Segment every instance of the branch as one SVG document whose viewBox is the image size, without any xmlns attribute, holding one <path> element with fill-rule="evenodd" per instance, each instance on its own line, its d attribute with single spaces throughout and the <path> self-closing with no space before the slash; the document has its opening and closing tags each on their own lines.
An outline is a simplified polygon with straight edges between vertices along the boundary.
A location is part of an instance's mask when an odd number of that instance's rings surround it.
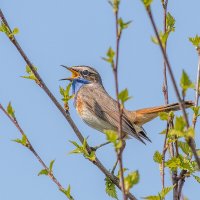
<svg viewBox="0 0 200 200">
<path fill-rule="evenodd" d="M 44 82 L 41 77 L 35 69 L 33 65 L 25 53 L 22 49 L 15 37 L 14 36 L 12 37 L 8 37 L 13 44 L 17 49 L 20 54 L 26 63 L 30 68 L 33 73 L 34 74 L 38 81 L 40 86 L 49 97 L 51 100 L 62 114 L 64 117 L 68 122 L 81 143 L 83 143 L 84 139 L 84 138 L 76 125 L 72 119 L 69 112 L 66 112 L 53 95 Z M 115 176 L 106 169 L 97 157 L 95 161 L 89 161 L 91 162 L 98 167 L 103 174 L 105 174 L 105 176 L 109 177 L 112 182 L 121 190 L 122 190 L 117 177 Z M 3 13 L 0 8 L 0 18 L 3 23 L 7 26 L 10 31 L 12 31 L 11 30 L 7 21 Z M 132 200 L 136 200 L 136 197 L 132 194 L 130 192 L 128 193 L 127 194 L 128 198 Z M 92 151 L 90 147 L 90 146 L 87 145 L 87 148 L 89 153 Z"/>
<path fill-rule="evenodd" d="M 27 147 L 34 155 L 38 161 L 42 166 L 48 173 L 47 175 L 58 187 L 60 191 L 64 191 L 65 190 L 64 188 L 57 179 L 54 175 L 53 173 L 47 166 L 35 150 L 34 148 L 25 134 L 23 130 L 19 124 L 16 118 L 17 117 L 11 117 L 1 104 L 0 105 L 0 110 L 4 111 L 3 112 L 9 119 L 18 130 L 21 134 L 23 136 L 26 138 L 26 143 L 25 147 Z M 72 197 L 71 197 L 72 199 L 74 198 Z"/>
<path fill-rule="evenodd" d="M 151 12 L 150 6 L 147 6 L 146 9 L 148 15 L 152 25 L 154 31 L 156 36 L 159 43 L 160 48 L 163 56 L 166 63 L 167 68 L 173 85 L 177 99 L 178 99 L 179 105 L 183 113 L 183 116 L 185 120 L 187 128 L 189 128 L 189 123 L 187 115 L 185 108 L 184 103 L 181 98 L 180 93 L 179 93 L 177 85 L 173 74 L 171 65 L 170 65 L 168 57 L 166 52 L 165 51 L 159 36 L 157 28 Z M 191 137 L 189 137 L 187 141 L 187 142 L 190 147 L 192 151 L 199 168 L 200 170 L 200 160 L 197 154 L 195 146 L 195 142 L 193 138 Z"/>
<path fill-rule="evenodd" d="M 197 48 L 198 56 L 198 62 L 197 73 L 196 84 L 196 88 L 195 101 L 195 105 L 193 106 L 197 107 L 199 103 L 199 97 L 200 93 L 199 95 L 200 85 L 200 48 Z M 193 128 L 195 128 L 197 120 L 197 117 L 199 116 L 195 116 L 195 113 L 193 116 Z"/>
<path fill-rule="evenodd" d="M 115 89 L 117 102 L 119 114 L 119 126 L 118 131 L 119 141 L 120 139 L 123 144 L 122 126 L 122 118 L 123 110 L 121 107 L 118 96 L 119 94 L 119 89 L 118 74 L 118 70 L 119 54 L 119 50 L 121 35 L 121 31 L 119 31 L 118 18 L 118 11 L 119 5 L 115 6 L 117 7 L 115 13 L 115 17 L 116 35 L 116 54 L 115 61 L 113 64 L 113 70 L 115 82 Z M 119 164 L 120 176 L 120 180 L 122 188 L 123 198 L 125 200 L 127 200 L 127 197 L 125 189 L 124 178 L 123 161 L 123 155 L 124 145 L 122 145 L 122 147 L 118 150 L 117 151 L 117 157 Z"/>
<path fill-rule="evenodd" d="M 162 187 L 163 189 L 165 186 L 165 155 L 167 150 L 166 145 L 168 135 L 169 127 L 169 122 L 167 122 L 167 125 L 165 137 L 163 147 L 162 157 L 161 170 Z M 166 64 L 165 59 L 163 65 L 164 65 L 163 70 L 163 76 L 164 78 L 162 90 L 163 92 L 165 102 L 166 106 L 169 102 L 168 97 L 168 84 L 166 70 Z M 164 25 L 163 30 L 164 28 L 164 34 L 165 34 L 167 30 L 166 29 L 166 23 L 167 12 L 168 0 L 164 1 L 163 2 L 163 9 L 164 19 L 163 23 Z M 165 44 L 164 51 L 166 52 L 167 43 L 167 39 Z"/>
</svg>

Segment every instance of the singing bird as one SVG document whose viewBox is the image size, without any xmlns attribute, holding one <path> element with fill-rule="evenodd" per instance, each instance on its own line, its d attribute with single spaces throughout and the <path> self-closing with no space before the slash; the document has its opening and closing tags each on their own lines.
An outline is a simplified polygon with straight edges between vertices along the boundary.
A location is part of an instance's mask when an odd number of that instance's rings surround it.
<svg viewBox="0 0 200 200">
<path fill-rule="evenodd" d="M 91 127 L 103 133 L 106 130 L 110 130 L 117 131 L 119 127 L 119 113 L 117 101 L 112 98 L 106 91 L 103 85 L 101 77 L 95 69 L 91 67 L 82 65 L 78 66 L 69 67 L 62 65 L 64 67 L 72 73 L 72 77 L 61 79 L 62 80 L 68 80 L 72 82 L 72 91 L 75 96 L 74 99 L 74 105 L 79 115 L 84 122 Z M 122 120 L 122 132 L 125 136 L 129 137 L 133 137 L 144 143 L 144 140 L 151 141 L 148 137 L 142 125 L 148 122 L 157 117 L 160 112 L 166 112 L 179 110 L 180 108 L 178 103 L 174 103 L 167 105 L 145 108 L 133 111 L 126 110 L 125 108 L 123 109 Z M 189 107 L 194 104 L 190 101 L 185 101 L 185 107 Z"/>
</svg>

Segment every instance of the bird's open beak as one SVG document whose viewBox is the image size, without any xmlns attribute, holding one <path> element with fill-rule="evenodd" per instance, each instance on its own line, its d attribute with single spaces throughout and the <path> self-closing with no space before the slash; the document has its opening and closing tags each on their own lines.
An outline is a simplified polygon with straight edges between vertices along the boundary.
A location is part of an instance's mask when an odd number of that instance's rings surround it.
<svg viewBox="0 0 200 200">
<path fill-rule="evenodd" d="M 79 72 L 74 69 L 73 68 L 62 65 L 61 66 L 65 68 L 71 72 L 72 72 L 72 76 L 68 78 L 59 79 L 62 80 L 67 80 L 72 81 L 76 78 L 80 77 L 80 76 Z"/>
</svg>

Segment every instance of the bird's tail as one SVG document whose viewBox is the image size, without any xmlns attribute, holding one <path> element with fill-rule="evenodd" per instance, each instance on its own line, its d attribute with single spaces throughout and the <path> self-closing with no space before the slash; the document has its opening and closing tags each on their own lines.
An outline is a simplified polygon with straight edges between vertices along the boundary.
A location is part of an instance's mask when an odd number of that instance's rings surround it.
<svg viewBox="0 0 200 200">
<path fill-rule="evenodd" d="M 161 106 L 158 106 L 149 108 L 139 109 L 141 110 L 132 111 L 132 116 L 134 116 L 134 120 L 132 117 L 134 123 L 140 126 L 157 117 L 160 112 L 167 112 L 180 110 L 180 108 L 179 103 L 175 103 L 171 104 Z M 195 104 L 191 101 L 185 101 L 184 104 L 186 108 L 193 106 Z"/>
</svg>

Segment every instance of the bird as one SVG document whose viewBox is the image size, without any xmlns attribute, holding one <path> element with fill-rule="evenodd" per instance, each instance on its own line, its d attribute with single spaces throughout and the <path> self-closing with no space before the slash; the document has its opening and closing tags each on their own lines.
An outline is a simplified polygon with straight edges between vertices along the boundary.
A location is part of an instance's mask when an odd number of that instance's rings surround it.
<svg viewBox="0 0 200 200">
<path fill-rule="evenodd" d="M 97 70 L 89 66 L 82 65 L 69 67 L 64 65 L 60 65 L 72 73 L 72 77 L 60 79 L 71 81 L 72 85 L 72 92 L 74 96 L 74 105 L 80 118 L 88 125 L 93 128 L 103 133 L 107 130 L 111 130 L 117 132 L 119 128 L 119 115 L 118 102 L 109 95 L 105 89 L 100 75 Z M 158 116 L 160 112 L 167 112 L 180 110 L 179 103 L 174 103 L 170 104 L 146 108 L 141 109 L 132 111 L 123 108 L 122 117 L 122 133 L 128 138 L 135 138 L 145 144 L 145 140 L 151 142 L 151 141 L 143 127 L 144 124 L 152 120 Z M 184 103 L 186 108 L 191 107 L 194 103 L 191 101 L 185 101 Z"/>
</svg>

